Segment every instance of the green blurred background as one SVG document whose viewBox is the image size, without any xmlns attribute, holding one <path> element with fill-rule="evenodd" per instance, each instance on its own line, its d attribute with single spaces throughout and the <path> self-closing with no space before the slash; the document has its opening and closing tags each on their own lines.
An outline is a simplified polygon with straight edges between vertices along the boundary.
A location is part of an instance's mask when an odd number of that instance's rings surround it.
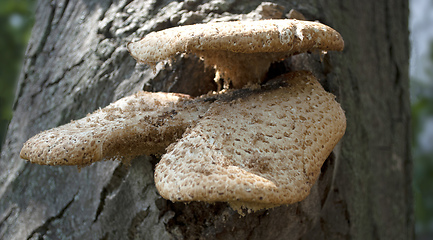
<svg viewBox="0 0 433 240">
<path fill-rule="evenodd" d="M 417 239 L 422 240 L 433 239 L 433 26 L 433 0 L 409 0 L 410 12 L 409 25 L 411 45 L 411 52 L 410 65 L 412 116 L 412 154 L 414 162 L 414 182 L 413 182 L 415 202 L 416 233 Z"/>
<path fill-rule="evenodd" d="M 413 135 L 412 139 L 414 166 L 414 183 L 416 226 L 417 239 L 433 239 L 433 140 L 433 27 L 433 5 L 430 0 L 411 0 L 411 17 L 410 24 L 412 48 L 411 63 L 411 91 Z M 20 70 L 27 42 L 29 38 L 34 19 L 34 8 L 35 0 L 0 0 L 0 47 L 1 51 L 0 62 L 0 150 L 4 140 L 8 123 L 12 116 L 12 108 L 16 87 L 16 83 Z M 429 41 L 429 48 L 417 48 L 419 39 L 428 39 L 422 41 Z M 424 19 L 420 11 L 426 12 Z M 416 69 L 418 65 L 422 66 Z"/>
<path fill-rule="evenodd" d="M 412 139 L 412 154 L 414 162 L 414 184 L 415 207 L 416 227 L 417 239 L 433 239 L 433 70 L 433 41 L 431 41 L 429 50 L 430 64 L 430 68 L 425 69 L 430 81 L 421 80 L 412 76 L 411 83 L 412 121 L 413 136 Z"/>
<path fill-rule="evenodd" d="M 34 0 L 0 0 L 0 86 L 0 150 L 4 140 L 8 123 L 12 116 L 12 106 L 14 98 L 16 86 L 16 80 L 19 74 L 23 58 L 26 45 L 29 38 L 34 19 Z"/>
</svg>

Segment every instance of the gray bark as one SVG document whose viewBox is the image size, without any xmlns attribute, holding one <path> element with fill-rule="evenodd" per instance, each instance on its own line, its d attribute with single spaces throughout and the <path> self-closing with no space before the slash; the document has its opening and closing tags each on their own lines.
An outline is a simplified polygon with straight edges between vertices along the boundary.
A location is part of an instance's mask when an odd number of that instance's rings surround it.
<svg viewBox="0 0 433 240">
<path fill-rule="evenodd" d="M 412 164 L 410 154 L 410 116 L 408 70 L 409 45 L 408 40 L 408 1 L 307 0 L 299 2 L 275 1 L 279 6 L 270 7 L 270 11 L 255 10 L 261 2 L 237 0 L 211 1 L 190 0 L 185 2 L 148 0 L 144 1 L 47 1 L 41 0 L 36 11 L 36 21 L 28 47 L 19 82 L 13 116 L 0 159 L 0 239 L 301 239 L 413 239 Z M 127 41 L 136 40 L 150 32 L 174 26 L 208 21 L 212 19 L 235 19 L 285 16 L 290 9 L 297 9 L 310 20 L 318 20 L 336 29 L 345 39 L 346 47 L 343 53 L 330 53 L 322 60 L 317 56 L 301 55 L 274 66 L 273 73 L 297 69 L 311 69 L 321 80 L 326 89 L 336 95 L 347 115 L 347 132 L 338 147 L 325 163 L 320 178 L 307 199 L 299 203 L 251 213 L 242 218 L 224 203 L 210 204 L 195 202 L 188 204 L 170 202 L 159 197 L 153 181 L 153 168 L 159 159 L 149 156 L 138 157 L 128 167 L 113 161 L 96 163 L 79 171 L 74 167 L 50 167 L 30 164 L 20 159 L 19 152 L 24 142 L 36 133 L 82 117 L 100 107 L 139 90 L 179 92 L 200 95 L 216 88 L 213 82 L 213 71 L 204 67 L 196 57 L 178 57 L 172 66 L 157 70 L 155 74 L 147 66 L 137 65 L 125 48 Z"/>
</svg>

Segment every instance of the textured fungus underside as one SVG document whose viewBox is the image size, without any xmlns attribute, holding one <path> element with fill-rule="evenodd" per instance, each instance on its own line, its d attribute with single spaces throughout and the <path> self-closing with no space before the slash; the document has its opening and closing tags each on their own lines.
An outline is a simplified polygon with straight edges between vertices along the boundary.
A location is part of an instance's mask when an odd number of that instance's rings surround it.
<svg viewBox="0 0 433 240">
<path fill-rule="evenodd" d="M 158 164 L 155 171 L 155 180 L 157 188 L 163 197 L 172 201 L 184 201 L 229 202 L 235 208 L 242 206 L 255 209 L 293 203 L 304 199 L 319 176 L 322 164 L 344 134 L 346 125 L 344 113 L 332 94 L 325 91 L 312 74 L 303 72 L 285 74 L 278 79 L 282 87 L 275 87 L 276 85 L 265 86 L 249 95 L 224 101 L 215 101 L 197 125 L 187 130 L 180 141 L 169 146 L 167 152 Z"/>
<path fill-rule="evenodd" d="M 226 87 L 230 84 L 235 88 L 241 88 L 250 82 L 254 84 L 259 83 L 263 80 L 271 63 L 282 60 L 291 55 L 304 52 L 336 50 L 341 51 L 344 47 L 344 42 L 340 34 L 332 28 L 320 23 L 285 19 L 281 20 L 245 21 L 210 23 L 176 27 L 148 34 L 140 41 L 129 43 L 127 47 L 131 54 L 137 61 L 153 65 L 160 61 L 170 59 L 180 53 L 193 53 L 203 58 L 206 65 L 213 66 L 219 76 L 225 79 Z"/>
</svg>

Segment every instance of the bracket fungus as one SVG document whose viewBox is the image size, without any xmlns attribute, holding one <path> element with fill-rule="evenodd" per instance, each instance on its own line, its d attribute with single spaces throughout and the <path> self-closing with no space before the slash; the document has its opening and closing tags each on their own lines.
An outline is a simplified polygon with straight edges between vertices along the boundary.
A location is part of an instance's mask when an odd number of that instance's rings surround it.
<svg viewBox="0 0 433 240">
<path fill-rule="evenodd" d="M 346 122 L 344 113 L 332 94 L 325 91 L 313 75 L 308 72 L 293 72 L 276 78 L 276 83 L 262 86 L 259 90 L 249 91 L 229 101 L 216 101 L 197 124 L 189 129 L 177 143 L 170 145 L 155 169 L 155 180 L 157 188 L 162 196 L 173 201 L 200 201 L 215 202 L 220 201 L 229 202 L 236 210 L 243 206 L 252 209 L 257 209 L 296 202 L 305 199 L 320 173 L 321 166 L 345 132 Z"/>
<path fill-rule="evenodd" d="M 288 19 L 282 20 L 241 21 L 229 22 L 220 22 L 176 27 L 156 32 L 152 32 L 139 41 L 130 43 L 127 46 L 131 54 L 137 61 L 153 65 L 163 60 L 169 59 L 180 53 L 193 53 L 204 59 L 206 65 L 213 66 L 216 71 L 216 78 L 222 77 L 226 88 L 230 85 L 234 88 L 241 88 L 249 83 L 255 84 L 260 83 L 265 77 L 271 63 L 283 60 L 291 55 L 306 52 L 335 50 L 340 52 L 344 47 L 344 41 L 338 32 L 323 24 L 315 22 Z"/>
<path fill-rule="evenodd" d="M 52 165 L 73 165 L 84 166 L 103 159 L 115 159 L 127 161 L 136 156 L 146 154 L 163 155 L 155 170 L 155 184 L 162 197 L 174 201 L 184 201 L 229 202 L 234 209 L 239 209 L 243 206 L 252 209 L 258 209 L 293 203 L 304 199 L 319 176 L 322 164 L 345 133 L 346 123 L 344 112 L 331 93 L 326 92 L 311 72 L 302 71 L 287 73 L 259 86 L 266 75 L 270 64 L 297 53 L 318 51 L 343 50 L 344 42 L 339 33 L 327 26 L 320 23 L 294 20 L 264 20 L 258 21 L 214 23 L 177 27 L 149 34 L 140 41 L 128 44 L 128 48 L 135 60 L 153 65 L 178 53 L 193 53 L 203 58 L 206 64 L 216 68 L 216 77 L 223 77 L 226 90 L 193 98 L 183 94 L 141 92 L 122 99 L 81 119 L 53 129 L 42 132 L 28 140 L 19 155 L 33 163 Z"/>
<path fill-rule="evenodd" d="M 164 153 L 166 147 L 182 135 L 186 128 L 195 123 L 205 112 L 212 102 L 201 99 L 192 100 L 188 95 L 173 93 L 161 93 L 139 92 L 133 95 L 123 98 L 79 120 L 40 133 L 29 139 L 24 145 L 19 156 L 33 163 L 44 165 L 73 165 L 84 166 L 103 159 L 116 158 L 120 160 L 127 161 L 134 157 L 141 155 L 160 154 Z"/>
</svg>

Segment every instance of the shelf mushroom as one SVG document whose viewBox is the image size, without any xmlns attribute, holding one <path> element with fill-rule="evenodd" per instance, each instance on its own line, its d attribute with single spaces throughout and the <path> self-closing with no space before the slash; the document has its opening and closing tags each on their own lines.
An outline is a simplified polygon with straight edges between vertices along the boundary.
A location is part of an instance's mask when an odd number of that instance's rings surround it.
<svg viewBox="0 0 433 240">
<path fill-rule="evenodd" d="M 265 20 L 257 21 L 200 24 L 169 29 L 149 34 L 140 41 L 127 44 L 133 58 L 151 65 L 182 52 L 196 54 L 204 59 L 205 63 L 216 68 L 216 78 L 223 77 L 226 90 L 219 93 L 211 93 L 194 99 L 183 94 L 142 92 L 122 99 L 84 118 L 56 128 L 42 132 L 28 140 L 19 155 L 33 163 L 52 165 L 73 165 L 84 166 L 103 159 L 117 159 L 125 161 L 142 154 L 163 154 L 155 170 L 155 184 L 162 197 L 174 201 L 184 201 L 229 202 L 234 209 L 245 207 L 256 210 L 296 202 L 304 199 L 319 176 L 321 166 L 345 132 L 346 124 L 344 113 L 332 94 L 325 91 L 313 74 L 304 71 L 289 73 L 278 77 L 261 86 L 271 63 L 301 52 L 343 50 L 344 42 L 339 33 L 331 28 L 320 23 L 294 20 Z"/>
<path fill-rule="evenodd" d="M 186 128 L 198 121 L 212 103 L 203 99 L 194 99 L 184 94 L 139 92 L 133 95 L 123 98 L 81 119 L 40 133 L 26 141 L 20 153 L 20 157 L 34 163 L 45 165 L 70 165 L 85 166 L 104 159 L 116 159 L 127 162 L 138 155 L 163 154 L 166 147 L 182 135 Z"/>
<path fill-rule="evenodd" d="M 293 203 L 302 200 L 308 195 L 320 172 L 321 166 L 345 132 L 346 125 L 344 113 L 332 94 L 326 92 L 310 72 L 294 72 L 272 80 L 284 85 L 262 86 L 258 92 L 229 101 L 218 101 L 213 103 L 203 118 L 194 126 L 190 127 L 179 141 L 169 146 L 155 170 L 155 182 L 158 190 L 163 197 L 172 201 L 184 201 L 229 202 L 232 207 L 238 210 L 242 207 L 258 209 Z M 225 88 L 242 88 L 261 83 L 265 77 L 271 63 L 282 60 L 291 55 L 307 52 L 335 50 L 340 51 L 344 48 L 344 42 L 340 34 L 328 26 L 315 22 L 292 20 L 263 20 L 255 21 L 223 22 L 177 27 L 149 34 L 140 41 L 128 44 L 128 48 L 135 60 L 152 65 L 181 53 L 192 53 L 201 57 L 207 65 L 213 66 L 216 71 L 216 81 L 222 76 Z"/>
<path fill-rule="evenodd" d="M 140 41 L 129 43 L 127 47 L 131 54 L 137 61 L 153 65 L 160 61 L 169 59 L 180 53 L 193 53 L 204 59 L 205 64 L 214 67 L 216 71 L 216 81 L 223 77 L 225 87 L 241 88 L 246 85 L 260 83 L 265 77 L 271 63 L 280 61 L 294 54 L 306 52 L 335 50 L 340 52 L 344 47 L 344 41 L 338 32 L 323 24 L 315 22 L 288 19 L 282 20 L 241 21 L 229 22 L 220 22 L 176 27 L 148 34 Z"/>
<path fill-rule="evenodd" d="M 312 186 L 316 181 L 320 173 L 321 166 L 345 132 L 346 122 L 344 112 L 331 93 L 326 92 L 314 76 L 308 72 L 292 72 L 274 79 L 276 83 L 263 86 L 260 90 L 250 91 L 233 99 L 214 102 L 201 120 L 195 126 L 188 129 L 179 141 L 169 146 L 155 170 L 155 181 L 157 189 L 164 198 L 174 201 L 184 201 L 229 202 L 232 207 L 238 210 L 242 207 L 254 210 L 302 201 L 308 195 Z"/>
</svg>

